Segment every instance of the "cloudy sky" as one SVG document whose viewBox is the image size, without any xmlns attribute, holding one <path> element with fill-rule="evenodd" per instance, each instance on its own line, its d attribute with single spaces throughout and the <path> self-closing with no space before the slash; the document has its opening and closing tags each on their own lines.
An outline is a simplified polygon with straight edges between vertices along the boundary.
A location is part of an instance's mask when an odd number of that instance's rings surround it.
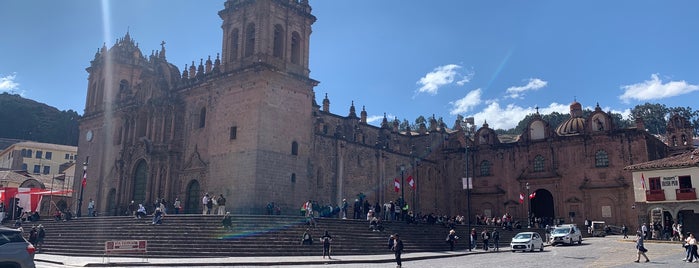
<svg viewBox="0 0 699 268">
<path fill-rule="evenodd" d="M 478 126 L 486 121 L 493 128 L 511 128 L 538 106 L 541 113 L 559 112 L 567 114 L 571 101 L 576 100 L 591 109 L 598 103 L 604 110 L 626 114 L 636 105 L 647 102 L 698 109 L 699 91 L 699 18 L 699 1 L 630 1 L 499 1 L 311 0 L 313 14 L 319 19 L 313 26 L 310 60 L 311 77 L 321 82 L 315 89 L 318 103 L 327 94 L 331 102 L 331 112 L 347 116 L 352 100 L 360 111 L 364 107 L 376 126 L 384 116 L 412 121 L 420 115 L 442 117 L 451 127 L 457 115 L 474 116 Z M 67 0 L 63 1 L 5 0 L 0 6 L 0 92 L 11 92 L 65 110 L 71 109 L 83 114 L 87 84 L 87 68 L 97 49 L 104 43 L 110 46 L 128 31 L 146 55 L 160 48 L 160 42 L 165 40 L 168 60 L 180 68 L 221 52 L 221 20 L 216 13 L 223 8 L 223 0 L 190 1 L 154 0 Z"/>
</svg>

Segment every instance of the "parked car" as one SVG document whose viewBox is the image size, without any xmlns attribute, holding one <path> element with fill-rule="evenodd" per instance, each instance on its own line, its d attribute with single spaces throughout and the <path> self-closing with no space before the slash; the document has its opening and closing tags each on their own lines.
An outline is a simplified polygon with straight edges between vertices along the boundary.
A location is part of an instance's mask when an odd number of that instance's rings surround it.
<svg viewBox="0 0 699 268">
<path fill-rule="evenodd" d="M 513 237 L 511 243 L 510 242 L 512 252 L 519 251 L 532 251 L 536 250 L 543 251 L 544 245 L 542 238 L 539 233 L 535 232 L 520 232 Z"/>
<path fill-rule="evenodd" d="M 582 240 L 582 235 L 579 229 L 576 225 L 570 224 L 565 225 L 561 225 L 557 226 L 552 230 L 551 235 L 551 239 L 550 244 L 553 245 L 562 244 L 571 245 L 575 243 L 581 244 Z"/>
<path fill-rule="evenodd" d="M 35 268 L 34 259 L 35 251 L 35 247 L 24 238 L 20 230 L 0 226 L 0 267 L 27 268 Z"/>
</svg>

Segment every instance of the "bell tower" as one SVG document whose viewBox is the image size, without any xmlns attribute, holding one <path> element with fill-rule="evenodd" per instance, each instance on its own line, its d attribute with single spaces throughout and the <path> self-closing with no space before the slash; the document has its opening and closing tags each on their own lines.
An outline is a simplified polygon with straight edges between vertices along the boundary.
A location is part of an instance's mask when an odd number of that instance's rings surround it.
<svg viewBox="0 0 699 268">
<path fill-rule="evenodd" d="M 311 8 L 307 0 L 226 0 L 225 8 L 218 13 L 223 21 L 222 27 L 223 33 L 222 55 L 224 70 L 227 72 L 262 64 L 268 65 L 279 71 L 309 77 L 309 43 L 312 24 L 317 20 L 311 13 Z"/>
</svg>

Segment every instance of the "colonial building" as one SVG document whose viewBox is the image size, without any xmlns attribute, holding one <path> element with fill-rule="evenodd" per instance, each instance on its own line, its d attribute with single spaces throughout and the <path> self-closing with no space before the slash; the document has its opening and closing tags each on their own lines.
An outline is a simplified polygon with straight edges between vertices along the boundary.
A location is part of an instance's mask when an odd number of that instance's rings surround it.
<svg viewBox="0 0 699 268">
<path fill-rule="evenodd" d="M 638 212 L 638 223 L 659 223 L 663 226 L 668 226 L 678 222 L 685 226 L 685 231 L 699 232 L 699 229 L 699 203 L 697 203 L 697 197 L 695 185 L 699 185 L 699 149 L 694 148 L 691 143 L 692 133 L 692 128 L 688 120 L 677 115 L 673 115 L 668 122 L 668 139 L 670 147 L 677 154 L 661 159 L 640 163 L 626 167 L 627 170 L 632 172 L 634 189 L 634 196 L 636 203 L 634 207 Z"/>
<path fill-rule="evenodd" d="M 372 203 L 382 203 L 403 197 L 415 212 L 467 215 L 467 195 L 471 195 L 472 219 L 478 214 L 496 216 L 508 212 L 520 219 L 532 215 L 582 223 L 584 218 L 601 219 L 620 224 L 636 217 L 628 210 L 634 203 L 631 175 L 622 168 L 628 165 L 666 157 L 668 147 L 642 128 L 620 129 L 614 126 L 611 115 L 597 107 L 589 117 L 583 117 L 582 104 L 575 102 L 571 105 L 571 119 L 559 126 L 551 126 L 537 114 L 514 142 L 502 142 L 486 122 L 478 130 L 457 121 L 451 129 L 433 117 L 417 129 L 399 130 L 398 121 L 385 118 L 379 127 L 368 125 L 365 106 L 358 114 L 354 103 L 342 114 L 332 113 L 327 93 L 318 106 L 314 89 L 318 82 L 309 77 L 308 61 L 311 26 L 316 20 L 307 1 L 257 0 L 228 0 L 218 15 L 222 18 L 223 37 L 222 54 L 185 66 L 182 71 L 167 61 L 164 43 L 158 52 L 145 56 L 128 33 L 110 48 L 102 47 L 90 63 L 85 112 L 80 127 L 82 137 L 79 143 L 80 162 L 88 163 L 84 194 L 96 200 L 99 210 L 119 214 L 131 200 L 142 203 L 165 197 L 169 203 L 177 197 L 184 201 L 186 212 L 201 212 L 201 198 L 204 193 L 222 194 L 228 199 L 227 208 L 234 213 L 264 213 L 266 203 L 275 202 L 284 214 L 297 214 L 302 202 L 311 199 L 326 204 L 339 204 L 344 197 L 350 200 L 362 195 Z M 473 179 L 473 189 L 467 192 L 461 185 L 466 174 Z M 536 193 L 531 202 L 520 204 L 519 195 L 526 192 Z M 406 186 L 409 176 L 416 183 L 414 189 Z M 402 186 L 398 191 L 393 190 L 396 182 Z M 76 183 L 75 189 L 78 193 L 83 186 Z"/>
<path fill-rule="evenodd" d="M 77 157 L 77 147 L 64 145 L 25 141 L 15 143 L 0 151 L 0 169 L 13 170 L 23 170 L 33 174 L 56 175 L 62 173 L 61 166 L 66 164 L 73 163 Z"/>
</svg>

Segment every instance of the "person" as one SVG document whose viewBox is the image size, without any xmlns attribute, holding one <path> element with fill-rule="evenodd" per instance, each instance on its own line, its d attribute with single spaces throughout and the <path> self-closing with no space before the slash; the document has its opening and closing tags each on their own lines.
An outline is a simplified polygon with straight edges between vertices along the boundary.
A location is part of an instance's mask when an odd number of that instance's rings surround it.
<svg viewBox="0 0 699 268">
<path fill-rule="evenodd" d="M 489 247 L 489 245 L 490 233 L 484 228 L 481 234 L 481 236 L 483 240 L 483 250 L 488 251 Z"/>
<path fill-rule="evenodd" d="M 138 208 L 136 214 L 136 218 L 139 219 L 140 219 L 146 216 L 146 211 L 145 207 L 141 204 L 138 204 Z"/>
<path fill-rule="evenodd" d="M 36 247 L 37 246 L 38 238 L 38 232 L 37 227 L 33 225 L 29 233 L 29 239 L 28 239 L 31 244 Z"/>
<path fill-rule="evenodd" d="M 348 204 L 347 200 L 343 198 L 341 208 L 342 215 L 342 219 L 347 219 L 347 212 L 349 204 Z"/>
<path fill-rule="evenodd" d="M 222 220 L 222 226 L 227 230 L 231 230 L 232 228 L 232 217 L 230 214 L 230 212 L 226 212 L 226 213 L 223 219 Z"/>
<path fill-rule="evenodd" d="M 380 219 L 375 216 L 374 216 L 371 218 L 369 230 L 370 229 L 372 231 L 383 231 L 383 227 L 380 222 Z"/>
<path fill-rule="evenodd" d="M 310 230 L 308 227 L 304 233 L 303 232 L 302 238 L 301 245 L 312 245 L 313 241 L 312 237 L 310 234 Z"/>
<path fill-rule="evenodd" d="M 130 204 L 128 206 L 128 212 L 132 217 L 137 218 L 136 216 L 137 208 L 136 204 L 135 204 L 134 200 L 131 200 Z"/>
<path fill-rule="evenodd" d="M 450 246 L 450 251 L 453 251 L 455 246 L 456 242 L 459 238 L 456 234 L 455 230 L 453 229 L 451 229 L 446 239 L 446 241 Z"/>
<path fill-rule="evenodd" d="M 647 250 L 644 246 L 643 242 L 644 236 L 641 232 L 637 233 L 636 243 L 637 255 L 637 260 L 633 261 L 638 263 L 640 260 L 641 255 L 643 255 L 646 260 L 645 262 L 650 262 L 648 257 L 646 255 Z"/>
<path fill-rule="evenodd" d="M 217 198 L 218 210 L 218 215 L 225 215 L 226 213 L 226 199 L 221 193 L 218 199 Z"/>
<path fill-rule="evenodd" d="M 175 214 L 179 214 L 180 211 L 182 207 L 181 206 L 181 200 L 180 202 L 179 198 L 176 198 L 174 203 L 173 205 L 175 212 Z"/>
<path fill-rule="evenodd" d="M 394 251 L 396 263 L 397 263 L 397 268 L 400 268 L 402 265 L 401 261 L 401 257 L 402 251 L 404 247 L 403 242 L 404 241 L 400 240 L 398 232 L 393 235 L 394 243 L 393 241 L 392 251 Z"/>
<path fill-rule="evenodd" d="M 330 251 L 330 250 L 332 238 L 329 234 L 330 233 L 326 230 L 324 234 L 320 239 L 321 243 L 322 241 L 323 249 L 323 260 L 327 254 L 329 260 L 330 258 L 331 260 Z"/>
<path fill-rule="evenodd" d="M 646 224 L 647 223 L 644 223 L 641 228 L 642 234 L 644 237 L 644 239 L 648 238 L 648 228 Z"/>
<path fill-rule="evenodd" d="M 0 224 L 4 223 L 5 213 L 5 206 L 3 201 L 1 199 L 0 202 Z"/>
<path fill-rule="evenodd" d="M 54 215 L 54 220 L 57 221 L 61 221 L 62 219 L 62 215 L 60 210 L 56 210 L 55 214 Z"/>
<path fill-rule="evenodd" d="M 209 193 L 205 193 L 204 197 L 202 198 L 203 210 L 202 214 L 205 215 L 210 214 L 210 212 L 212 205 L 211 201 L 208 194 Z"/>
<path fill-rule="evenodd" d="M 469 251 L 476 248 L 477 238 L 477 233 L 475 228 L 474 227 L 471 231 L 470 236 L 470 246 Z"/>
<path fill-rule="evenodd" d="M 94 217 L 95 215 L 95 203 L 93 199 L 91 197 L 90 200 L 88 204 L 88 216 L 90 217 Z"/>
<path fill-rule="evenodd" d="M 686 253 L 687 253 L 686 257 L 683 261 L 690 262 L 698 262 L 699 260 L 699 256 L 697 253 L 697 248 L 696 239 L 693 234 L 689 232 L 685 241 L 684 247 L 686 248 Z"/>
<path fill-rule="evenodd" d="M 164 215 L 164 214 L 159 207 L 157 208 L 156 208 L 154 213 L 153 214 L 152 226 L 153 225 L 159 224 L 158 225 L 162 224 L 162 219 Z"/>
<path fill-rule="evenodd" d="M 628 237 L 628 227 L 626 225 L 622 225 L 622 226 L 621 230 L 623 235 L 623 239 L 627 239 Z"/>
<path fill-rule="evenodd" d="M 493 230 L 491 234 L 491 238 L 493 239 L 494 250 L 497 251 L 499 251 L 499 243 L 500 235 L 498 230 L 496 229 L 498 228 L 493 228 Z"/>
<path fill-rule="evenodd" d="M 36 246 L 37 248 L 37 252 L 40 252 L 44 243 L 44 240 L 46 235 L 44 227 L 42 224 L 39 224 L 38 227 L 37 242 Z"/>
<path fill-rule="evenodd" d="M 545 227 L 545 235 L 546 241 L 545 239 L 544 243 L 550 243 L 551 233 L 552 229 L 550 225 L 547 224 Z"/>
</svg>

